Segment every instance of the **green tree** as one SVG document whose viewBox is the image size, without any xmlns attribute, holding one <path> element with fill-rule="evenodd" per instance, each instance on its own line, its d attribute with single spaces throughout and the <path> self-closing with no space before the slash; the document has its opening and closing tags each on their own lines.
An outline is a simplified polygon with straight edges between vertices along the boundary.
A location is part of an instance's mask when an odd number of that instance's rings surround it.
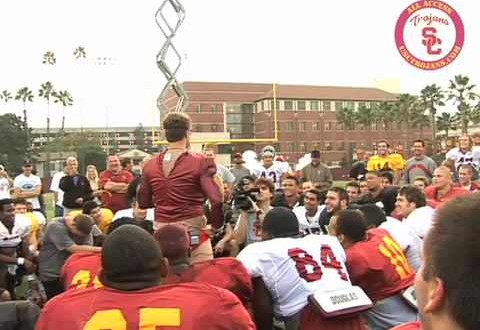
<svg viewBox="0 0 480 330">
<path fill-rule="evenodd" d="M 73 54 L 76 60 L 84 58 L 85 60 L 86 56 L 86 52 L 84 47 L 80 46 L 79 46 L 74 50 Z"/>
<path fill-rule="evenodd" d="M 56 57 L 54 52 L 52 51 L 48 51 L 44 53 L 43 56 L 42 64 L 45 64 L 52 65 L 56 64 Z"/>
<path fill-rule="evenodd" d="M 46 117 L 47 125 L 47 146 L 50 142 L 50 101 L 54 94 L 55 94 L 55 89 L 54 91 L 53 85 L 50 81 L 46 81 L 48 82 L 42 83 L 40 88 L 39 91 L 39 97 L 41 97 L 45 99 L 47 103 L 47 119 Z M 49 177 L 50 173 L 50 152 L 47 152 L 46 159 L 47 168 L 45 169 L 45 173 L 47 173 L 47 177 Z"/>
<path fill-rule="evenodd" d="M 408 94 L 401 94 L 398 101 L 395 105 L 397 112 L 397 117 L 398 121 L 402 124 L 403 134 L 407 135 L 407 140 L 405 144 L 406 149 L 409 150 L 409 143 L 410 143 L 408 135 L 409 130 L 411 127 L 413 122 L 417 116 L 423 112 L 418 105 L 418 100 L 415 96 Z"/>
<path fill-rule="evenodd" d="M 351 149 L 348 135 L 349 131 L 355 129 L 355 112 L 354 108 L 345 107 L 341 109 L 335 111 L 336 119 L 338 123 L 342 124 L 344 131 L 344 144 L 346 147 L 345 166 L 347 167 L 350 165 L 352 156 L 351 153 Z"/>
<path fill-rule="evenodd" d="M 413 118 L 412 123 L 412 127 L 414 128 L 418 128 L 417 138 L 421 138 L 423 135 L 423 130 L 425 127 L 429 127 L 431 123 L 430 117 L 427 115 L 422 113 L 417 116 Z"/>
<path fill-rule="evenodd" d="M 28 137 L 27 128 L 23 120 L 19 117 L 12 113 L 8 113 L 0 116 L 0 162 L 5 165 L 9 172 L 19 172 L 25 159 L 29 157 L 29 152 L 31 143 Z"/>
<path fill-rule="evenodd" d="M 445 96 L 440 87 L 435 84 L 426 86 L 421 92 L 420 99 L 423 106 L 424 110 L 428 112 L 430 117 L 430 121 L 432 129 L 432 151 L 435 155 L 437 151 L 437 142 L 436 135 L 437 131 L 436 124 L 436 114 L 438 106 L 444 106 L 445 104 L 444 102 Z"/>
<path fill-rule="evenodd" d="M 453 100 L 457 107 L 459 120 L 461 125 L 462 134 L 468 134 L 468 126 L 471 121 L 475 120 L 474 115 L 472 112 L 473 108 L 469 102 L 470 101 L 475 101 L 478 97 L 473 91 L 475 85 L 470 83 L 470 79 L 468 76 L 456 75 L 450 82 L 448 93 L 448 100 Z"/>
<path fill-rule="evenodd" d="M 389 102 L 381 102 L 375 106 L 375 110 L 377 121 L 381 124 L 384 129 L 386 134 L 385 134 L 387 139 L 391 139 L 393 127 L 393 123 L 396 122 L 398 112 L 395 103 Z"/>
<path fill-rule="evenodd" d="M 370 150 L 372 146 L 372 136 L 371 132 L 373 123 L 375 123 L 377 119 L 376 115 L 376 111 L 375 111 L 373 106 L 369 108 L 365 107 L 366 106 L 361 106 L 356 113 L 355 118 L 355 122 L 363 127 L 363 129 L 367 131 L 368 133 L 368 145 L 367 149 Z"/>
<path fill-rule="evenodd" d="M 449 131 L 451 130 L 455 130 L 457 125 L 458 120 L 457 116 L 446 112 L 442 112 L 438 117 L 437 115 L 437 127 L 439 131 L 445 131 L 445 140 L 448 140 L 449 136 Z"/>
<path fill-rule="evenodd" d="M 11 99 L 12 101 L 12 96 L 10 92 L 6 90 L 3 90 L 0 94 L 0 100 L 2 100 L 6 103 L 8 103 Z"/>
<path fill-rule="evenodd" d="M 23 87 L 17 91 L 15 98 L 15 100 L 20 101 L 22 102 L 23 106 L 23 119 L 25 123 L 26 127 L 28 127 L 27 112 L 26 102 L 33 102 L 34 96 L 32 91 L 27 87 Z"/>
<path fill-rule="evenodd" d="M 66 90 L 62 91 L 58 91 L 53 94 L 54 98 L 55 98 L 54 103 L 58 103 L 61 104 L 62 108 L 62 118 L 61 131 L 60 129 L 61 134 L 64 134 L 65 120 L 65 111 L 66 107 L 74 105 L 73 104 L 73 99 L 70 93 Z"/>
</svg>

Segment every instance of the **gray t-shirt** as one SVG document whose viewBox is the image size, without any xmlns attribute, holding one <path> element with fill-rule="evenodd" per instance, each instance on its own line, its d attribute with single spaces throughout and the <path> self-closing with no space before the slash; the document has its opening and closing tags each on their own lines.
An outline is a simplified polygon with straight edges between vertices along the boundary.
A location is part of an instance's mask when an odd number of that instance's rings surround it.
<svg viewBox="0 0 480 330">
<path fill-rule="evenodd" d="M 414 157 L 407 160 L 403 179 L 405 183 L 410 184 L 414 181 L 416 177 L 422 176 L 427 178 L 431 182 L 433 175 L 433 173 L 437 166 L 434 160 L 426 156 L 419 160 Z"/>
<path fill-rule="evenodd" d="M 243 166 L 238 166 L 240 167 L 235 166 L 237 167 L 234 167 L 229 171 L 234 175 L 235 179 L 235 184 L 242 178 L 246 176 L 250 176 L 251 174 L 250 170 L 247 168 Z"/>
<path fill-rule="evenodd" d="M 64 218 L 55 218 L 48 223 L 46 227 L 43 239 L 43 244 L 40 250 L 39 259 L 39 272 L 41 281 L 48 281 L 57 280 L 60 276 L 61 270 L 65 262 L 71 253 L 66 250 L 73 245 L 93 245 L 93 237 L 92 233 L 84 237 L 77 237 L 71 234 L 69 231 Z"/>
</svg>

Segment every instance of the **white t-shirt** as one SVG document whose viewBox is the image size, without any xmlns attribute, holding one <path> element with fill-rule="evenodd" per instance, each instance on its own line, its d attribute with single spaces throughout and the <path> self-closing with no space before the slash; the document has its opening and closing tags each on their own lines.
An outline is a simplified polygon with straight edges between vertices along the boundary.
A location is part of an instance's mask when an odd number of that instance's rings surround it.
<svg viewBox="0 0 480 330">
<path fill-rule="evenodd" d="M 0 248 L 13 248 L 18 246 L 21 242 L 24 237 L 28 236 L 31 232 L 31 222 L 25 215 L 15 214 L 14 226 L 11 233 L 8 230 L 0 220 Z"/>
<path fill-rule="evenodd" d="M 6 180 L 8 179 L 2 177 L 1 179 L 0 177 L 0 199 L 7 199 L 11 198 L 10 191 L 11 186 L 9 180 Z"/>
<path fill-rule="evenodd" d="M 319 222 L 319 218 L 321 213 L 326 206 L 324 205 L 319 205 L 316 214 L 312 217 L 307 217 L 307 212 L 305 206 L 298 206 L 293 208 L 293 211 L 296 216 L 299 223 L 299 231 L 305 235 L 312 234 L 321 234 L 323 233 L 320 227 Z"/>
<path fill-rule="evenodd" d="M 416 209 L 408 215 L 409 216 L 402 221 L 411 228 L 416 235 L 422 239 L 424 239 L 426 235 L 431 228 L 435 210 L 429 206 L 425 206 Z"/>
<path fill-rule="evenodd" d="M 123 217 L 132 218 L 133 218 L 133 209 L 131 208 L 129 209 L 125 209 L 117 211 L 114 216 L 112 220 L 112 222 Z M 145 220 L 148 220 L 153 222 L 155 218 L 155 210 L 154 208 L 150 208 L 148 209 L 147 210 L 147 214 Z"/>
<path fill-rule="evenodd" d="M 464 153 L 458 148 L 454 148 L 449 150 L 446 155 L 446 159 L 451 159 L 455 161 L 455 168 L 458 170 L 461 165 L 470 165 L 474 167 L 478 171 L 480 163 L 480 150 L 474 147 L 472 151 L 468 151 Z"/>
<path fill-rule="evenodd" d="M 14 188 L 18 188 L 23 192 L 33 192 L 39 186 L 41 186 L 41 181 L 39 177 L 35 175 L 32 174 L 28 176 L 23 175 L 25 174 L 19 174 L 14 180 Z M 37 197 L 32 197 L 34 198 L 29 198 L 25 199 L 29 202 L 32 203 L 33 209 L 40 209 L 40 205 L 39 198 Z"/>
<path fill-rule="evenodd" d="M 63 207 L 63 197 L 64 193 L 62 189 L 59 188 L 60 179 L 67 175 L 63 172 L 65 171 L 61 171 L 54 174 L 50 185 L 50 191 L 57 193 L 57 198 L 56 205 L 62 207 Z"/>
<path fill-rule="evenodd" d="M 393 238 L 398 244 L 404 253 L 410 265 L 417 271 L 420 267 L 422 262 L 421 259 L 421 255 L 422 241 L 408 225 L 403 222 L 392 217 L 387 216 L 387 221 L 383 222 L 379 227 L 388 231 Z"/>
<path fill-rule="evenodd" d="M 264 282 L 272 297 L 274 308 L 274 312 L 277 317 L 289 317 L 299 312 L 308 302 L 308 296 L 319 291 L 327 291 L 349 287 L 351 283 L 345 265 L 346 255 L 341 245 L 335 237 L 326 235 L 309 235 L 302 238 L 279 238 L 252 244 L 243 249 L 237 257 L 249 271 L 252 277 L 262 277 Z M 338 269 L 330 266 L 334 258 L 342 267 Z M 299 269 L 302 273 L 300 276 Z"/>
<path fill-rule="evenodd" d="M 288 173 L 289 170 L 288 163 L 279 162 L 275 161 L 270 167 L 266 168 L 262 165 L 259 165 L 254 168 L 252 172 L 258 178 L 262 177 L 267 179 L 273 182 L 275 189 L 281 188 L 281 178 L 283 174 Z"/>
</svg>

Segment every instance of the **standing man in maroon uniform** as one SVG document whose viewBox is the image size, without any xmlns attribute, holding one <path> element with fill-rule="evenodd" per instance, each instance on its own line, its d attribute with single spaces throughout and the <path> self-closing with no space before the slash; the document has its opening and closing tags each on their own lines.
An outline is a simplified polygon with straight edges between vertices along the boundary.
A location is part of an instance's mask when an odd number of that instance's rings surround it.
<svg viewBox="0 0 480 330">
<path fill-rule="evenodd" d="M 140 208 L 148 208 L 155 207 L 155 224 L 156 230 L 165 224 L 175 222 L 185 227 L 189 233 L 193 250 L 191 257 L 193 262 L 212 259 L 213 253 L 209 237 L 205 232 L 206 222 L 203 206 L 208 197 L 211 205 L 212 222 L 213 228 L 220 228 L 223 223 L 223 208 L 221 191 L 214 179 L 216 172 L 216 166 L 213 159 L 208 159 L 202 154 L 189 151 L 190 143 L 191 119 L 184 113 L 169 113 L 163 122 L 168 148 L 147 163 L 143 169 L 142 180 L 138 193 L 138 200 Z"/>
<path fill-rule="evenodd" d="M 127 192 L 129 183 L 134 180 L 134 175 L 125 170 L 122 170 L 121 164 L 119 158 L 115 155 L 108 156 L 108 169 L 100 174 L 100 187 L 105 191 L 102 195 L 102 203 L 104 207 L 109 209 L 114 213 L 120 210 L 130 208 L 130 205 L 127 199 Z"/>
</svg>

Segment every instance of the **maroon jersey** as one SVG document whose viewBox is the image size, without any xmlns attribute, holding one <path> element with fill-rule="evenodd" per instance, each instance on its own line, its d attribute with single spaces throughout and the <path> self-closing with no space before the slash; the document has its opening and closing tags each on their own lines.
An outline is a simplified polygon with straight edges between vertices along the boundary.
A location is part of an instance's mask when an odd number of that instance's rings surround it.
<svg viewBox="0 0 480 330">
<path fill-rule="evenodd" d="M 208 283 L 230 291 L 236 295 L 241 300 L 244 305 L 246 305 L 252 301 L 253 290 L 250 276 L 248 272 L 241 262 L 235 258 L 228 257 L 209 260 L 192 264 L 189 268 L 179 274 L 169 274 L 165 280 L 165 284 L 170 284 L 186 282 L 199 282 Z"/>
<path fill-rule="evenodd" d="M 302 311 L 300 317 L 300 324 L 299 329 L 304 330 L 319 330 L 317 329 L 326 330 L 368 330 L 367 326 L 363 321 L 359 314 L 350 317 L 338 318 L 326 318 L 322 316 L 320 312 L 316 311 L 309 303 Z"/>
<path fill-rule="evenodd" d="M 165 223 L 182 221 L 204 216 L 204 202 L 208 198 L 210 202 L 212 211 L 212 224 L 216 229 L 223 224 L 223 205 L 221 193 L 219 187 L 213 179 L 216 172 L 216 166 L 213 160 L 209 159 L 198 153 L 186 152 L 179 156 L 168 176 L 164 176 L 163 165 L 163 159 L 166 152 L 162 152 L 145 165 L 142 172 L 142 181 L 138 193 L 139 208 L 148 208 L 155 207 L 156 221 Z"/>
<path fill-rule="evenodd" d="M 93 287 L 97 288 L 102 286 L 98 279 L 97 275 L 101 268 L 101 252 L 81 252 L 79 253 L 75 253 L 70 256 L 65 263 L 62 269 L 61 276 L 62 281 L 66 290 L 74 288 L 82 288 Z"/>
<path fill-rule="evenodd" d="M 408 262 L 404 254 L 398 244 L 385 229 L 375 228 L 367 231 L 367 240 L 358 242 L 346 250 L 347 258 L 347 265 L 352 283 L 361 287 L 374 302 L 397 294 L 414 283 L 415 272 Z"/>
<path fill-rule="evenodd" d="M 56 297 L 47 303 L 36 326 L 36 330 L 144 330 L 148 329 L 175 330 L 205 329 L 214 330 L 244 330 L 256 329 L 248 313 L 236 296 L 226 290 L 203 283 L 183 283 L 175 285 L 164 285 L 137 291 L 120 291 L 105 287 L 97 289 L 90 288 L 83 290 L 70 290 Z"/>
<path fill-rule="evenodd" d="M 104 192 L 101 197 L 103 206 L 111 210 L 114 214 L 119 210 L 131 208 L 130 207 L 125 193 Z M 116 183 L 123 183 L 130 184 L 134 179 L 133 174 L 127 171 L 121 170 L 119 173 L 115 174 L 110 170 L 106 170 L 101 173 L 99 177 L 99 182 L 101 189 L 104 189 L 105 184 L 109 181 Z"/>
<path fill-rule="evenodd" d="M 417 322 L 413 322 L 397 326 L 391 329 L 392 330 L 422 330 L 422 327 L 420 322 L 416 321 Z"/>
</svg>

